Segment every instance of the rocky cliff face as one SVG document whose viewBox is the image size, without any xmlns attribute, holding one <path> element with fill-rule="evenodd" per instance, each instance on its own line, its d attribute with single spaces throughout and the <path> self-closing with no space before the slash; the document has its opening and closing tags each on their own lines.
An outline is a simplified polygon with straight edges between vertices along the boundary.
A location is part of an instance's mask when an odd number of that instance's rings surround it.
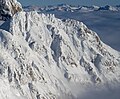
<svg viewBox="0 0 120 99">
<path fill-rule="evenodd" d="M 20 12 L 14 15 L 10 21 L 10 26 L 8 30 L 0 29 L 0 86 L 1 84 L 0 91 L 1 89 L 0 96 L 4 99 L 79 99 L 77 95 L 83 91 L 78 90 L 85 88 L 83 87 L 95 86 L 99 88 L 102 87 L 106 87 L 106 84 L 112 86 L 117 86 L 120 82 L 120 53 L 111 48 L 102 42 L 99 37 L 96 33 L 89 29 L 81 22 L 73 20 L 67 19 L 69 20 L 61 20 L 54 17 L 56 16 L 49 14 L 47 15 L 43 14 L 39 14 L 36 12 Z"/>
<path fill-rule="evenodd" d="M 20 3 L 15 0 L 0 0 L 0 19 L 4 20 L 8 19 L 14 15 L 16 13 L 22 11 L 22 7 Z"/>
</svg>

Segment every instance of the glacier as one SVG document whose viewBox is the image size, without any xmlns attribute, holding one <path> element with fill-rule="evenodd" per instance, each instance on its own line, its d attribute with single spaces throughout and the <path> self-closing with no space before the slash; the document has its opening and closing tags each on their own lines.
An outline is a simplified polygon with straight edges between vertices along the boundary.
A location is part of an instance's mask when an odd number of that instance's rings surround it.
<svg viewBox="0 0 120 99">
<path fill-rule="evenodd" d="M 39 14 L 35 11 L 25 12 L 21 9 L 14 13 L 10 18 L 6 20 L 2 19 L 0 22 L 0 82 L 0 95 L 1 99 L 88 99 L 88 97 L 92 97 L 92 99 L 98 99 L 101 95 L 100 93 L 104 92 L 102 98 L 105 98 L 104 95 L 108 94 L 108 91 L 116 92 L 112 98 L 119 99 L 119 97 L 115 89 L 119 90 L 120 86 L 120 52 L 113 49 L 109 46 L 103 43 L 97 34 L 97 33 L 91 30 L 82 22 L 71 19 L 62 20 L 57 18 L 52 14 L 42 14 L 44 13 Z M 13 2 L 16 2 L 16 0 L 8 0 Z M 93 93 L 98 95 L 94 97 Z"/>
</svg>

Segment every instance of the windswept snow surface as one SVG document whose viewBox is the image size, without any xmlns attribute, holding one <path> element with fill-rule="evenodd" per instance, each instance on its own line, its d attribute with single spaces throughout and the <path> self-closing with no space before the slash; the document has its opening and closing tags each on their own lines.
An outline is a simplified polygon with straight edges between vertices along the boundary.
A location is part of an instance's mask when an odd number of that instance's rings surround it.
<svg viewBox="0 0 120 99">
<path fill-rule="evenodd" d="M 0 98 L 3 99 L 88 99 L 88 97 L 94 99 L 98 99 L 99 96 L 104 99 L 108 97 L 112 94 L 111 99 L 119 99 L 120 95 L 118 94 L 120 86 L 120 53 L 102 42 L 99 37 L 96 33 L 89 29 L 81 22 L 72 19 L 62 20 L 57 18 L 51 14 L 39 14 L 35 11 L 31 12 L 24 12 L 22 11 L 15 14 L 12 18 L 7 21 L 2 21 L 0 28 Z M 8 27 L 6 29 L 6 23 Z"/>
</svg>

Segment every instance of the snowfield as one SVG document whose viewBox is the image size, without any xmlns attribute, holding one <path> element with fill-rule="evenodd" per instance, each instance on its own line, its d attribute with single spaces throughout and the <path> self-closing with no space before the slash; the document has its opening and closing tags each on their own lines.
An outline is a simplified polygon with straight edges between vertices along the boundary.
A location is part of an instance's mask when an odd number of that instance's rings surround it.
<svg viewBox="0 0 120 99">
<path fill-rule="evenodd" d="M 1 99 L 89 99 L 87 98 L 96 99 L 119 99 L 120 95 L 119 96 L 120 86 L 120 53 L 102 42 L 97 34 L 93 31 L 87 28 L 87 26 L 81 22 L 71 19 L 62 20 L 57 18 L 51 14 L 42 14 L 44 13 L 39 14 L 35 11 L 25 12 L 21 10 L 14 14 L 9 20 L 5 21 L 1 21 L 0 26 L 0 95 Z"/>
</svg>

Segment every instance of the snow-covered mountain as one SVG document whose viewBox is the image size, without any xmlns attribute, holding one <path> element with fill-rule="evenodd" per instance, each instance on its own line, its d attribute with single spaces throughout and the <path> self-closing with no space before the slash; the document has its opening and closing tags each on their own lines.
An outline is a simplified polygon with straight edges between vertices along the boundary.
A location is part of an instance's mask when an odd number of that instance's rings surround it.
<svg viewBox="0 0 120 99">
<path fill-rule="evenodd" d="M 107 87 L 109 88 L 119 87 L 120 81 L 120 53 L 116 51 L 102 42 L 97 34 L 93 31 L 89 29 L 81 22 L 71 19 L 63 20 L 56 18 L 51 14 L 39 14 L 35 11 L 29 12 L 19 11 L 10 18 L 10 19 L 6 21 L 2 21 L 0 28 L 0 88 L 0 95 L 1 99 L 82 99 L 82 92 L 88 88 L 93 86 L 97 89 L 103 89 Z M 8 27 L 6 29 L 6 23 Z"/>
<path fill-rule="evenodd" d="M 103 7 L 101 7 L 97 10 L 107 10 L 114 11 L 118 11 L 119 9 L 119 7 L 117 6 L 115 7 L 107 5 Z"/>
</svg>

